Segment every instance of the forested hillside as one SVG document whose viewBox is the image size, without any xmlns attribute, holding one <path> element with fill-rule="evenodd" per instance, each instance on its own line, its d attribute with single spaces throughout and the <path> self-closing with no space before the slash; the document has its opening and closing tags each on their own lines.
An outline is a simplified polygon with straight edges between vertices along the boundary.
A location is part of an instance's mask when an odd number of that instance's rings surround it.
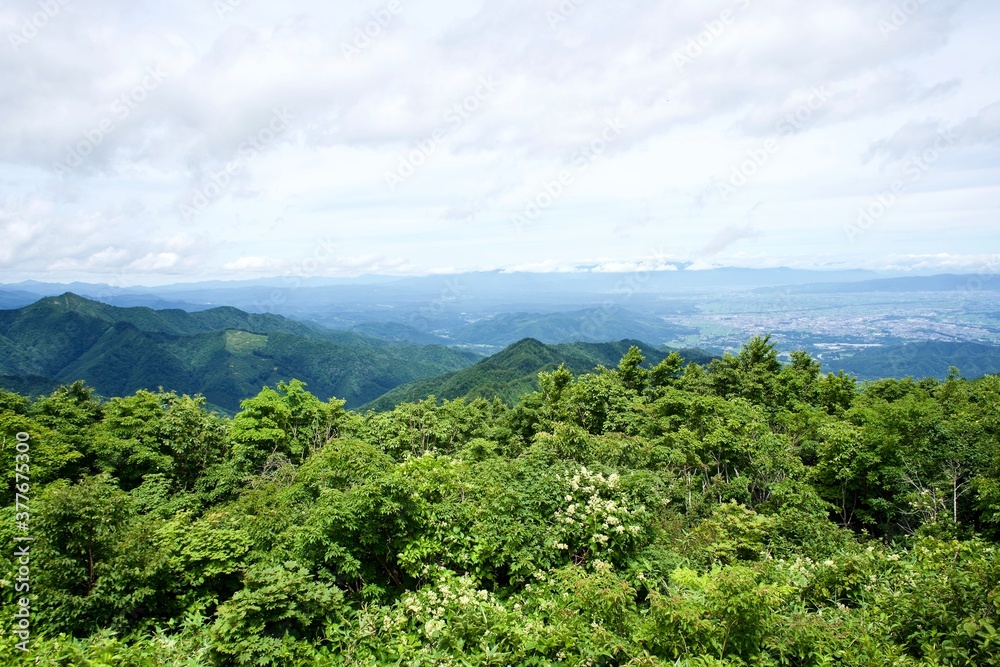
<svg viewBox="0 0 1000 667">
<path fill-rule="evenodd" d="M 351 408 L 366 403 L 401 384 L 465 367 L 480 358 L 477 354 L 438 345 L 422 346 L 389 342 L 353 333 L 333 331 L 268 314 L 251 314 L 227 306 L 189 314 L 181 310 L 155 310 L 143 307 L 119 308 L 67 294 L 14 310 L 0 310 L 0 386 L 32 393 L 50 390 L 53 383 L 84 380 L 103 396 L 122 396 L 140 389 L 155 390 L 160 387 L 183 393 L 204 395 L 210 404 L 235 413 L 241 400 L 267 386 L 296 376 L 320 394 L 341 396 Z"/>
<path fill-rule="evenodd" d="M 630 347 L 637 347 L 645 357 L 647 365 L 655 365 L 667 357 L 671 351 L 655 348 L 639 341 L 624 340 L 608 343 L 570 343 L 547 345 L 530 338 L 518 342 L 500 352 L 464 369 L 399 386 L 363 407 L 379 410 L 388 410 L 403 402 L 413 402 L 431 396 L 441 399 L 453 399 L 497 398 L 512 406 L 525 394 L 539 389 L 538 373 L 552 371 L 562 365 L 575 375 L 591 371 L 600 366 L 614 366 Z M 683 350 L 678 351 L 687 362 L 706 363 L 711 360 L 711 355 L 700 350 Z"/>
<path fill-rule="evenodd" d="M 8 487 L 0 527 L 4 550 L 1 664 L 84 665 L 713 665 L 992 665 L 1000 661 L 1000 378 L 878 381 L 860 387 L 851 376 L 826 374 L 803 352 L 783 366 L 768 339 L 754 338 L 735 354 L 698 366 L 672 354 L 648 368 L 639 348 L 629 349 L 615 367 L 576 377 L 565 367 L 541 374 L 538 388 L 510 408 L 498 400 L 421 401 L 362 415 L 296 381 L 265 389 L 244 402 L 232 420 L 204 410 L 204 398 L 143 391 L 102 402 L 80 382 L 33 400 L 0 390 L 0 434 Z"/>
<path fill-rule="evenodd" d="M 591 342 L 626 339 L 637 339 L 655 341 L 670 340 L 684 335 L 695 334 L 699 331 L 689 326 L 667 323 L 660 317 L 640 314 L 616 307 L 594 308 L 565 312 L 515 313 L 498 313 L 464 326 L 453 335 L 459 342 L 505 346 L 525 338 L 533 338 L 545 343 L 560 343 L 565 341 L 582 340 Z"/>
<path fill-rule="evenodd" d="M 1000 373 L 1000 346 L 969 343 L 927 341 L 884 347 L 867 348 L 847 357 L 826 363 L 865 380 L 912 375 L 918 377 L 947 377 L 950 366 L 959 367 L 969 377 Z"/>
</svg>

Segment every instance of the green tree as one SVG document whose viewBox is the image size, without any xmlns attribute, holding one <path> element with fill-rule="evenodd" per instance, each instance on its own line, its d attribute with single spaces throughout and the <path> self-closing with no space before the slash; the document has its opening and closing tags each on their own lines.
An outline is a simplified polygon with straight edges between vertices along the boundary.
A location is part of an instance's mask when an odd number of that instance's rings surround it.
<svg viewBox="0 0 1000 667">
<path fill-rule="evenodd" d="M 724 398 L 741 397 L 760 405 L 774 406 L 778 373 L 781 369 L 775 344 L 770 341 L 770 334 L 764 337 L 756 336 L 747 342 L 735 356 L 728 353 L 722 358 L 713 360 L 709 367 L 711 385 L 716 394 Z"/>
<path fill-rule="evenodd" d="M 626 390 L 640 393 L 644 392 L 649 383 L 650 377 L 650 371 L 641 366 L 645 360 L 640 349 L 632 345 L 621 359 L 617 369 L 617 374 Z"/>
<path fill-rule="evenodd" d="M 40 617 L 53 630 L 92 631 L 109 620 L 105 610 L 116 602 L 93 594 L 102 576 L 109 572 L 120 545 L 121 532 L 132 518 L 130 498 L 109 475 L 86 476 L 74 485 L 62 479 L 49 485 L 38 495 L 33 525 L 38 538 L 37 547 L 38 561 L 47 565 L 38 569 L 37 584 L 44 593 L 38 596 Z"/>
<path fill-rule="evenodd" d="M 292 379 L 289 383 L 279 382 L 276 390 L 266 387 L 255 397 L 242 401 L 241 410 L 233 420 L 231 432 L 234 459 L 243 471 L 258 473 L 270 459 L 279 459 L 300 464 L 313 452 L 325 445 L 328 440 L 339 435 L 339 428 L 344 420 L 343 401 L 334 398 L 325 404 L 305 390 L 305 383 Z"/>
</svg>

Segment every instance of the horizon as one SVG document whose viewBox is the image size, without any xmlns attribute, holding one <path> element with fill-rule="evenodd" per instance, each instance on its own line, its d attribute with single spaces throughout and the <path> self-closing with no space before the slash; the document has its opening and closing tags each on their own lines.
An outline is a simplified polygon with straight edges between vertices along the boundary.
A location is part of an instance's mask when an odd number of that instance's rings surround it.
<svg viewBox="0 0 1000 667">
<path fill-rule="evenodd" d="M 364 283 L 365 281 L 390 282 L 412 279 L 474 275 L 514 276 L 519 275 L 558 275 L 562 276 L 585 275 L 624 276 L 656 273 L 661 274 L 702 273 L 741 271 L 761 273 L 772 272 L 787 272 L 795 274 L 815 274 L 817 278 L 834 274 L 856 274 L 842 276 L 845 282 L 914 277 L 936 277 L 954 275 L 978 276 L 987 280 L 1000 273 L 1000 255 L 986 257 L 979 269 L 944 271 L 929 268 L 891 269 L 882 270 L 862 268 L 802 268 L 783 266 L 767 267 L 731 266 L 696 267 L 679 265 L 639 268 L 635 270 L 602 270 L 591 267 L 570 267 L 548 270 L 515 270 L 496 268 L 468 271 L 432 272 L 417 274 L 365 274 L 342 276 L 304 275 L 300 274 L 266 275 L 248 278 L 195 278 L 187 280 L 126 284 L 114 280 L 121 275 L 111 276 L 111 282 L 92 282 L 76 279 L 58 279 L 42 280 L 27 278 L 13 282 L 0 281 L 0 289 L 13 289 L 19 286 L 46 285 L 65 287 L 76 285 L 109 288 L 113 290 L 132 290 L 207 285 L 265 285 L 272 283 L 285 285 L 294 280 L 297 285 L 319 287 Z"/>
</svg>

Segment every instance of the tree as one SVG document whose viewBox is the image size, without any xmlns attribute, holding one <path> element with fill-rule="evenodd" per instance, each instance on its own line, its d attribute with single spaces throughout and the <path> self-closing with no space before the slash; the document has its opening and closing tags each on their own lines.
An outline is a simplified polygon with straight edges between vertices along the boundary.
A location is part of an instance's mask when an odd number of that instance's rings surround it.
<svg viewBox="0 0 1000 667">
<path fill-rule="evenodd" d="M 761 405 L 774 406 L 777 376 L 781 368 L 775 344 L 770 341 L 770 334 L 764 337 L 755 336 L 745 344 L 737 355 L 726 354 L 723 358 L 713 360 L 709 366 L 712 387 L 716 394 L 724 398 L 741 397 Z"/>
<path fill-rule="evenodd" d="M 221 461 L 228 449 L 226 424 L 220 418 L 204 411 L 205 399 L 201 397 L 178 396 L 174 393 L 140 391 L 131 396 L 113 399 L 106 404 L 102 421 L 91 429 L 91 438 L 99 469 L 116 475 L 125 491 L 137 487 L 149 475 L 160 474 L 170 481 L 172 491 L 193 488 L 198 478 L 211 466 Z"/>
<path fill-rule="evenodd" d="M 653 387 L 664 387 L 672 385 L 678 377 L 683 366 L 683 358 L 678 351 L 673 351 L 650 371 L 650 380 Z"/>
<path fill-rule="evenodd" d="M 617 369 L 617 373 L 623 386 L 628 390 L 638 393 L 642 393 L 646 388 L 649 382 L 650 371 L 642 367 L 642 364 L 645 360 L 640 349 L 632 345 L 621 359 Z"/>
<path fill-rule="evenodd" d="M 339 427 L 345 417 L 342 400 L 332 399 L 324 404 L 305 389 L 306 384 L 294 379 L 287 383 L 279 382 L 276 390 L 265 386 L 257 396 L 241 402 L 241 411 L 233 420 L 231 434 L 234 458 L 240 468 L 247 472 L 259 472 L 269 458 L 276 457 L 295 463 L 301 463 L 313 452 L 322 447 L 331 438 L 339 435 Z"/>
<path fill-rule="evenodd" d="M 89 633 L 110 622 L 109 611 L 119 601 L 110 598 L 109 592 L 99 592 L 99 585 L 104 575 L 114 571 L 113 562 L 120 549 L 122 532 L 132 517 L 132 501 L 108 474 L 94 476 L 84 476 L 76 485 L 62 479 L 46 486 L 38 496 L 32 517 L 37 543 L 32 548 L 32 562 L 45 563 L 45 567 L 33 569 L 33 591 L 45 591 L 37 596 L 39 620 L 52 630 Z"/>
</svg>

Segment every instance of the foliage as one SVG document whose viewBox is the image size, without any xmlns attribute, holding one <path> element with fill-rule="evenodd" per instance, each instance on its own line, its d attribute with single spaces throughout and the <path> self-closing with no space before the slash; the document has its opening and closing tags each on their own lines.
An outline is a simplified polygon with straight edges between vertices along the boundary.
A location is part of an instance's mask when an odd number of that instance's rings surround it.
<svg viewBox="0 0 1000 667">
<path fill-rule="evenodd" d="M 579 665 L 986 665 L 1000 662 L 1000 378 L 858 382 L 852 376 L 824 374 L 804 352 L 783 365 L 765 336 L 705 366 L 666 353 L 649 363 L 638 345 L 616 350 L 619 358 L 582 375 L 565 364 L 546 367 L 515 405 L 477 397 L 439 401 L 432 396 L 379 412 L 354 413 L 298 380 L 276 383 L 245 399 L 232 420 L 208 411 L 204 397 L 143 390 L 102 402 L 81 382 L 33 399 L 0 390 L 1 457 L 11 472 L 9 492 L 29 496 L 30 592 L 16 589 L 18 561 L 9 548 L 0 585 L 0 663 L 50 665 Z M 216 313 L 194 321 L 142 311 L 128 316 L 159 335 L 192 333 L 180 325 L 210 328 L 232 314 Z M 0 511 L 0 536 L 7 545 L 21 544 L 23 516 L 10 500 Z M 12 624 L 22 596 L 31 605 L 31 653 L 23 656 Z M 62 305 L 86 334 L 86 317 L 110 317 L 118 311 L 70 300 Z M 264 340 L 233 335 L 227 343 L 248 354 L 264 349 Z M 30 455 L 18 459 L 19 432 L 29 434 Z M 38 307 L 23 316 L 45 320 L 53 313 Z M 520 350 L 517 357 L 532 365 L 537 348 Z M 253 336 L 291 336 L 297 332 L 273 329 Z M 278 321 L 253 320 L 258 332 Z"/>
</svg>

